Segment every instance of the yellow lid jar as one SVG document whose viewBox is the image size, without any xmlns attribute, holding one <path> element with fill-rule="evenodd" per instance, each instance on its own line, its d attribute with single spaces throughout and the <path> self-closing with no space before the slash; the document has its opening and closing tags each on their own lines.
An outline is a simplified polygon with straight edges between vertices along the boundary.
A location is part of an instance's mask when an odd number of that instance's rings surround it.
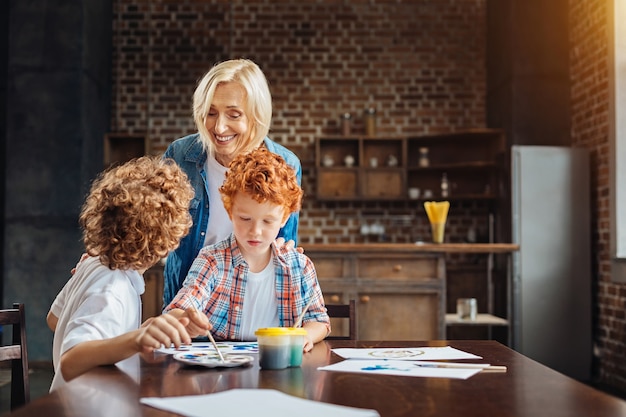
<svg viewBox="0 0 626 417">
<path fill-rule="evenodd" d="M 262 369 L 284 369 L 291 366 L 300 366 L 302 361 L 302 354 L 305 337 L 307 333 L 304 329 L 300 328 L 278 327 L 271 327 L 269 328 L 260 328 L 254 333 L 257 337 L 259 348 L 259 364 Z"/>
</svg>

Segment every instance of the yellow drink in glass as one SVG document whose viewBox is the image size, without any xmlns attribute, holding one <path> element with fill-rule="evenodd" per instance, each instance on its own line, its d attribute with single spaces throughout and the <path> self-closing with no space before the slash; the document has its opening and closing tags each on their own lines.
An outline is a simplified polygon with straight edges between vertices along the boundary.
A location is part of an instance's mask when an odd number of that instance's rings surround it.
<svg viewBox="0 0 626 417">
<path fill-rule="evenodd" d="M 442 223 L 431 223 L 432 239 L 433 243 L 443 243 L 444 237 L 445 226 L 445 222 L 440 222 Z"/>
</svg>

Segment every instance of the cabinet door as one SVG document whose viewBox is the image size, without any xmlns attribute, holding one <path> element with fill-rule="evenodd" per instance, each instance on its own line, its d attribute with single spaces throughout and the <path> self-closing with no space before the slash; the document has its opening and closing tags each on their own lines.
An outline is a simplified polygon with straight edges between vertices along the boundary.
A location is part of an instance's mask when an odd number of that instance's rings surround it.
<svg viewBox="0 0 626 417">
<path fill-rule="evenodd" d="M 392 198 L 401 198 L 405 197 L 405 191 L 403 171 L 396 169 L 381 168 L 377 169 L 368 169 L 364 170 L 362 188 L 361 194 L 367 198 L 379 198 L 383 199 Z"/>
<path fill-rule="evenodd" d="M 417 293 L 397 292 L 381 293 L 361 292 L 358 299 L 358 336 L 362 340 L 434 340 L 441 338 L 439 331 L 439 312 L 440 298 L 438 293 Z"/>
<path fill-rule="evenodd" d="M 414 255 L 374 254 L 370 255 L 360 254 L 357 260 L 357 275 L 359 280 L 358 313 L 358 324 L 359 338 L 366 340 L 429 340 L 445 338 L 444 316 L 445 284 L 445 264 L 443 256 L 433 255 Z"/>
<path fill-rule="evenodd" d="M 314 263 L 318 279 L 321 282 L 329 280 L 348 278 L 352 276 L 352 257 L 339 254 L 333 254 L 319 253 L 304 251 Z"/>
<path fill-rule="evenodd" d="M 317 197 L 320 198 L 347 199 L 356 197 L 358 192 L 358 178 L 357 171 L 353 169 L 319 169 L 317 175 Z"/>
<path fill-rule="evenodd" d="M 382 284 L 391 281 L 406 281 L 408 285 L 420 281 L 426 281 L 437 280 L 445 276 L 445 266 L 441 257 L 425 255 L 421 256 L 407 256 L 388 254 L 384 256 L 376 254 L 377 255 L 360 255 L 357 264 L 357 274 L 360 279 L 375 280 L 380 280 Z"/>
</svg>

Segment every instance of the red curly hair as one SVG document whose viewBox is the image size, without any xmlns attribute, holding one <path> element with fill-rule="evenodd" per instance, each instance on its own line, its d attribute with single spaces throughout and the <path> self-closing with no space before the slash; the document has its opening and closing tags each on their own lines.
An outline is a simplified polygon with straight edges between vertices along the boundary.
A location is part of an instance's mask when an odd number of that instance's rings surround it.
<svg viewBox="0 0 626 417">
<path fill-rule="evenodd" d="M 258 148 L 250 152 L 238 155 L 230 164 L 225 180 L 220 189 L 224 206 L 228 214 L 232 214 L 233 199 L 237 192 L 244 192 L 251 196 L 254 200 L 260 203 L 269 202 L 283 207 L 285 211 L 282 221 L 286 220 L 291 213 L 299 211 L 303 194 L 303 190 L 298 184 L 295 170 L 287 164 L 282 157 L 271 152 L 264 148 Z"/>
<path fill-rule="evenodd" d="M 188 210 L 194 192 L 185 173 L 170 159 L 145 156 L 134 159 L 124 164 L 103 172 L 93 183 L 89 194 L 82 208 L 79 221 L 83 231 L 83 239 L 88 255 L 99 257 L 102 263 L 112 269 L 130 269 L 141 270 L 149 268 L 178 246 L 180 239 L 188 233 L 192 223 Z"/>
</svg>

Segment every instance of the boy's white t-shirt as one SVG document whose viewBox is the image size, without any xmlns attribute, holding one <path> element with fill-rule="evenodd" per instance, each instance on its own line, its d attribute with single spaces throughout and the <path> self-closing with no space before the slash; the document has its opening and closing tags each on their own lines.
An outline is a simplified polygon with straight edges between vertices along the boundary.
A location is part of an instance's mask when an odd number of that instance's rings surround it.
<svg viewBox="0 0 626 417">
<path fill-rule="evenodd" d="M 272 257 L 264 270 L 258 273 L 248 272 L 244 298 L 241 328 L 242 339 L 248 341 L 257 340 L 255 333 L 258 328 L 267 327 L 275 327 L 279 326 L 278 304 L 275 281 L 276 277 L 273 259 Z"/>
<path fill-rule="evenodd" d="M 213 156 L 208 156 L 205 165 L 207 179 L 207 183 L 210 201 L 209 206 L 209 218 L 204 243 L 205 246 L 219 242 L 225 239 L 232 233 L 233 229 L 232 223 L 227 213 L 221 200 L 221 196 L 219 189 L 223 184 L 227 170 L 227 168 L 218 163 Z"/>
<path fill-rule="evenodd" d="M 58 319 L 53 342 L 53 362 L 55 373 L 50 390 L 54 390 L 66 383 L 60 372 L 60 357 L 65 352 L 78 344 L 86 341 L 108 339 L 138 329 L 141 324 L 141 296 L 146 288 L 142 275 L 134 270 L 112 270 L 102 264 L 98 258 L 89 257 L 78 263 L 75 272 L 54 300 L 50 310 Z M 118 362 L 118 366 L 125 370 L 125 363 L 137 362 L 131 358 Z"/>
</svg>

